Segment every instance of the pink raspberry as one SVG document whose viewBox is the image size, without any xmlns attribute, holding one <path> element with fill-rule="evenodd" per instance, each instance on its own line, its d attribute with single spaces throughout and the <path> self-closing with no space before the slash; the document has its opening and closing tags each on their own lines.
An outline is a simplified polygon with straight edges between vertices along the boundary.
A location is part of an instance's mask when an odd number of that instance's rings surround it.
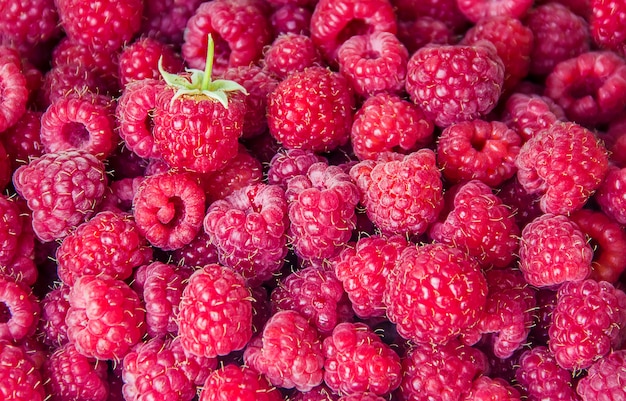
<svg viewBox="0 0 626 401">
<path fill-rule="evenodd" d="M 576 388 L 578 393 L 583 401 L 599 400 L 603 398 L 618 400 L 624 395 L 624 390 L 623 383 L 626 378 L 626 350 L 615 350 L 608 355 L 600 359 L 589 368 L 586 376 L 579 381 Z"/>
<path fill-rule="evenodd" d="M 508 127 L 516 131 L 524 143 L 541 130 L 548 129 L 552 125 L 558 121 L 566 121 L 565 112 L 560 106 L 551 99 L 545 96 L 528 94 L 518 92 L 511 95 L 505 102 L 503 111 L 501 115 L 501 121 L 505 123 Z"/>
<path fill-rule="evenodd" d="M 278 185 L 286 189 L 287 183 L 290 179 L 299 175 L 306 175 L 307 171 L 314 163 L 327 161 L 324 157 L 318 155 L 311 151 L 300 149 L 285 149 L 283 148 L 276 152 L 270 161 L 267 176 L 268 184 Z"/>
<path fill-rule="evenodd" d="M 46 242 L 64 238 L 73 229 L 93 215 L 105 192 L 107 182 L 104 163 L 86 151 L 77 149 L 53 153 L 47 153 L 16 170 L 13 177 L 13 183 L 17 192 L 27 201 L 29 208 L 32 212 L 32 226 L 39 240 Z"/>
<path fill-rule="evenodd" d="M 69 301 L 70 287 L 61 283 L 45 294 L 40 303 L 41 309 L 41 318 L 39 322 L 39 329 L 41 333 L 43 343 L 47 345 L 52 349 L 58 348 L 64 345 L 68 342 L 67 331 L 67 325 L 64 321 L 70 306 Z"/>
<path fill-rule="evenodd" d="M 387 316 L 392 323 L 396 323 L 398 332 L 403 337 L 419 343 L 442 344 L 476 325 L 485 306 L 487 299 L 488 285 L 477 261 L 458 248 L 436 243 L 432 244 L 409 246 L 400 253 L 399 258 L 403 262 L 397 264 L 388 277 L 384 300 L 387 307 Z"/>
<path fill-rule="evenodd" d="M 268 48 L 264 51 L 263 66 L 281 80 L 285 78 L 292 73 L 302 71 L 308 67 L 321 64 L 321 57 L 311 38 L 303 34 L 289 33 L 278 35 Z"/>
<path fill-rule="evenodd" d="M 323 383 L 307 392 L 296 392 L 293 396 L 289 396 L 291 401 L 339 401 L 340 396 L 331 390 L 326 384 Z"/>
<path fill-rule="evenodd" d="M 0 98 L 0 132 L 4 131 L 19 121 L 23 114 L 25 113 L 29 94 L 26 78 L 23 74 L 19 59 L 12 57 L 0 57 L 0 83 L 3 89 Z"/>
<path fill-rule="evenodd" d="M 557 364 L 555 359 L 546 346 L 538 346 L 524 352 L 520 358 L 519 365 L 515 375 L 517 381 L 528 395 L 528 401 L 574 401 L 579 400 L 573 387 L 571 373 Z"/>
<path fill-rule="evenodd" d="M 399 386 L 402 376 L 402 368 L 399 356 L 389 345 L 385 344 L 373 330 L 363 323 L 351 323 L 345 322 L 337 325 L 329 336 L 323 340 L 323 349 L 325 357 L 324 368 L 324 381 L 332 390 L 344 395 L 367 392 L 377 395 L 384 395 L 388 394 Z M 368 372 L 364 376 L 362 372 Z"/>
<path fill-rule="evenodd" d="M 42 376 L 39 370 L 21 347 L 14 345 L 9 341 L 4 340 L 0 340 L 0 375 L 3 379 L 0 389 L 0 393 L 8 400 L 18 400 L 43 401 L 47 399 Z"/>
<path fill-rule="evenodd" d="M 626 225 L 626 168 L 621 168 L 611 165 L 606 176 L 595 195 L 595 199 L 603 212 L 614 220 L 623 225 Z"/>
<path fill-rule="evenodd" d="M 78 352 L 85 356 L 103 360 L 121 360 L 131 347 L 140 341 L 145 332 L 145 313 L 138 294 L 134 291 L 124 282 L 103 274 L 98 275 L 86 275 L 79 277 L 71 288 L 69 296 L 70 307 L 67 313 L 66 320 L 69 342 L 75 345 Z"/>
<path fill-rule="evenodd" d="M 32 293 L 31 289 L 22 283 L 17 282 L 7 275 L 0 273 L 0 302 L 2 319 L 0 321 L 0 340 L 4 340 L 15 341 L 23 339 L 35 333 L 40 317 L 40 306 L 38 301 Z"/>
<path fill-rule="evenodd" d="M 286 233 L 289 223 L 287 212 L 287 203 L 283 189 L 277 186 L 260 183 L 247 186 L 235 191 L 230 195 L 223 199 L 213 202 L 209 207 L 203 221 L 204 231 L 208 234 L 210 241 L 216 246 L 220 263 L 233 269 L 241 274 L 249 285 L 256 286 L 270 279 L 283 265 L 288 250 Z"/>
<path fill-rule="evenodd" d="M 275 37 L 288 33 L 310 36 L 310 23 L 312 15 L 312 10 L 307 6 L 300 6 L 296 4 L 284 4 L 273 9 L 273 10 L 269 18 L 270 23 Z"/>
<path fill-rule="evenodd" d="M 27 50 L 34 51 L 40 51 L 42 46 L 45 46 L 51 43 L 59 36 L 60 30 L 57 10 L 54 0 L 24 1 L 19 1 L 11 2 L 11 7 L 5 7 L 4 11 L 0 17 L 0 35 L 3 39 L 3 44 L 7 42 L 21 51 L 27 54 Z"/>
<path fill-rule="evenodd" d="M 413 102 L 422 108 L 428 118 L 432 119 L 438 127 L 445 127 L 458 122 L 484 117 L 496 106 L 503 88 L 504 76 L 504 65 L 497 53 L 495 46 L 486 40 L 470 46 L 466 45 L 453 45 L 427 46 L 417 50 L 410 58 L 407 65 L 406 90 Z"/>
<path fill-rule="evenodd" d="M 558 290 L 556 307 L 553 312 L 552 324 L 549 330 L 549 348 L 555 357 L 557 363 L 562 367 L 569 370 L 576 370 L 589 368 L 593 363 L 607 355 L 611 350 L 618 349 L 623 345 L 626 338 L 626 293 L 605 281 L 598 282 L 594 280 L 589 279 L 581 281 L 564 283 Z"/>
<path fill-rule="evenodd" d="M 29 160 L 33 158 L 40 157 L 43 153 L 43 145 L 40 138 L 41 122 L 41 118 L 42 112 L 27 110 L 22 116 L 19 121 L 2 133 L 1 143 L 7 154 L 7 161 L 11 164 L 10 168 L 13 170 L 22 165 L 28 164 Z"/>
<path fill-rule="evenodd" d="M 493 17 L 498 17 L 503 16 L 518 19 L 523 18 L 533 5 L 534 0 L 508 0 L 504 1 L 494 0 L 457 0 L 458 7 L 468 20 L 474 23 L 478 23 L 483 20 Z"/>
<path fill-rule="evenodd" d="M 271 385 L 266 377 L 250 368 L 245 366 L 240 366 L 233 364 L 228 364 L 210 373 L 199 394 L 199 401 L 226 401 L 230 400 L 247 401 L 283 401 L 284 399 L 280 391 Z"/>
<path fill-rule="evenodd" d="M 152 0 L 148 1 L 144 1 L 142 23 L 139 34 L 143 36 L 151 37 L 163 42 L 179 48 L 183 41 L 183 35 L 188 20 L 194 13 L 203 0 L 192 0 L 188 1 L 170 0 Z"/>
<path fill-rule="evenodd" d="M 159 59 L 165 72 L 176 73 L 183 71 L 183 62 L 181 56 L 170 46 L 156 39 L 149 37 L 142 37 L 123 47 L 119 55 L 118 59 L 120 87 L 124 88 L 131 81 L 147 79 L 160 79 L 161 75 L 158 68 Z"/>
<path fill-rule="evenodd" d="M 450 27 L 444 21 L 428 16 L 420 16 L 410 19 L 404 19 L 399 14 L 397 36 L 407 49 L 410 55 L 420 48 L 430 44 L 435 44 L 448 45 L 454 42 L 454 35 Z"/>
<path fill-rule="evenodd" d="M 540 209 L 546 213 L 565 214 L 582 208 L 592 194 L 600 185 L 608 170 L 608 158 L 606 148 L 591 131 L 575 123 L 569 122 L 559 122 L 554 124 L 548 129 L 537 133 L 523 145 L 515 162 L 518 169 L 517 176 L 520 183 L 528 193 L 540 196 Z"/>
<path fill-rule="evenodd" d="M 193 355 L 213 358 L 219 355 L 227 355 L 233 351 L 243 349 L 252 336 L 252 311 L 250 291 L 245 284 L 244 279 L 240 274 L 230 269 L 217 264 L 209 264 L 195 271 L 190 277 L 182 295 L 179 306 L 178 320 L 180 341 L 185 351 Z M 221 328 L 216 331 L 215 327 Z"/>
<path fill-rule="evenodd" d="M 172 250 L 180 248 L 193 240 L 201 228 L 205 210 L 205 198 L 204 193 L 197 182 L 189 173 L 177 172 L 158 174 L 146 177 L 137 190 L 133 200 L 134 216 L 138 229 L 153 246 L 166 250 Z"/>
<path fill-rule="evenodd" d="M 395 234 L 411 234 L 418 235 L 425 232 L 429 224 L 435 221 L 443 206 L 443 184 L 441 180 L 441 174 L 436 164 L 435 153 L 429 149 L 421 149 L 405 156 L 397 154 L 383 154 L 376 160 L 364 160 L 350 168 L 350 175 L 361 193 L 361 204 L 365 207 L 368 218 L 384 233 Z"/>
<path fill-rule="evenodd" d="M 321 384 L 323 379 L 324 356 L 322 352 L 322 344 L 316 328 L 310 324 L 306 318 L 296 311 L 291 310 L 277 311 L 267 322 L 260 336 L 250 342 L 244 353 L 244 360 L 247 365 L 266 376 L 274 386 L 288 389 L 292 388 L 306 392 Z"/>
<path fill-rule="evenodd" d="M 285 195 L 288 202 L 288 214 L 290 222 L 288 233 L 295 251 L 298 256 L 304 259 L 312 259 L 321 260 L 333 257 L 340 251 L 341 247 L 349 241 L 356 226 L 356 218 L 355 209 L 359 200 L 359 196 L 357 188 L 346 173 L 339 166 L 330 166 L 323 162 L 319 162 L 312 165 L 308 170 L 306 174 L 295 177 L 288 181 Z"/>
<path fill-rule="evenodd" d="M 194 267 L 203 266 L 209 264 L 218 263 L 218 254 L 217 247 L 210 241 L 210 237 L 202 229 L 189 244 L 177 249 L 172 252 L 172 261 L 180 266 Z"/>
<path fill-rule="evenodd" d="M 394 94 L 380 93 L 368 97 L 363 103 L 355 115 L 351 130 L 351 141 L 354 153 L 360 160 L 375 159 L 382 153 L 390 151 L 406 154 L 414 151 L 430 143 L 434 133 L 434 125 L 432 121 L 426 118 L 423 111 L 416 105 Z"/>
<path fill-rule="evenodd" d="M 41 110 L 45 110 L 53 103 L 60 100 L 71 97 L 76 97 L 88 93 L 99 94 L 103 96 L 111 96 L 113 91 L 108 87 L 98 71 L 86 65 L 73 63 L 57 65 L 48 70 L 44 76 L 42 84 L 42 88 L 37 94 L 37 104 Z"/>
<path fill-rule="evenodd" d="M 493 378 L 486 376 L 482 376 L 473 381 L 470 391 L 464 396 L 463 401 L 521 401 L 522 399 L 520 394 L 514 387 L 504 380 L 500 378 Z"/>
<path fill-rule="evenodd" d="M 592 39 L 599 47 L 615 51 L 622 56 L 626 56 L 626 29 L 623 22 L 626 17 L 626 6 L 623 2 L 611 0 L 590 0 L 591 10 L 589 17 L 590 31 Z"/>
<path fill-rule="evenodd" d="M 105 88 L 119 90 L 118 63 L 119 54 L 117 51 L 113 52 L 103 49 L 95 49 L 87 44 L 78 43 L 65 37 L 54 47 L 51 62 L 53 69 L 62 66 L 73 66 L 75 70 L 77 67 L 81 66 L 87 70 L 93 72 L 93 76 L 98 78 L 103 83 Z"/>
</svg>

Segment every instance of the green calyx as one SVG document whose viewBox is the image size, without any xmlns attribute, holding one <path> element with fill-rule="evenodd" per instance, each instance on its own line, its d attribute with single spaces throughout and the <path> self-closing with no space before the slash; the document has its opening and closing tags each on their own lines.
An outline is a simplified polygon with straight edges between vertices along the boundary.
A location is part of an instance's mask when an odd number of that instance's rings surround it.
<svg viewBox="0 0 626 401">
<path fill-rule="evenodd" d="M 222 79 L 212 80 L 211 76 L 212 72 L 214 53 L 214 41 L 209 33 L 205 70 L 189 69 L 185 71 L 190 74 L 188 77 L 170 73 L 164 70 L 162 64 L 162 56 L 158 62 L 158 68 L 166 83 L 171 87 L 176 88 L 176 92 L 172 99 L 172 103 L 178 98 L 184 95 L 199 97 L 203 96 L 220 102 L 224 108 L 228 109 L 228 92 L 240 91 L 247 95 L 246 89 L 235 81 Z"/>
</svg>

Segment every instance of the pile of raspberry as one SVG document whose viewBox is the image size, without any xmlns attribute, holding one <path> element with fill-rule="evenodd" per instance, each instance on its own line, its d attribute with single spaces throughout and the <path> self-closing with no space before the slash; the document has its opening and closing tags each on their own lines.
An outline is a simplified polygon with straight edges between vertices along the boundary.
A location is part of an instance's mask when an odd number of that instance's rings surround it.
<svg viewBox="0 0 626 401">
<path fill-rule="evenodd" d="M 626 2 L 611 0 L 120 0 L 12 0 L 0 14 L 0 396 L 11 401 L 479 401 L 624 401 L 626 388 Z"/>
</svg>

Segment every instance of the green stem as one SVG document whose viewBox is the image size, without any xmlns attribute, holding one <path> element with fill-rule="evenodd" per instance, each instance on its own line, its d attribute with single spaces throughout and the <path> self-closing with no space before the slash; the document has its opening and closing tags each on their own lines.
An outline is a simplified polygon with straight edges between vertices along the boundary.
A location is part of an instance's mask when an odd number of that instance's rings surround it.
<svg viewBox="0 0 626 401">
<path fill-rule="evenodd" d="M 205 72 L 202 80 L 201 87 L 202 90 L 208 90 L 209 85 L 211 81 L 211 77 L 213 64 L 214 52 L 214 42 L 210 33 L 208 35 L 207 55 L 206 58 Z"/>
</svg>

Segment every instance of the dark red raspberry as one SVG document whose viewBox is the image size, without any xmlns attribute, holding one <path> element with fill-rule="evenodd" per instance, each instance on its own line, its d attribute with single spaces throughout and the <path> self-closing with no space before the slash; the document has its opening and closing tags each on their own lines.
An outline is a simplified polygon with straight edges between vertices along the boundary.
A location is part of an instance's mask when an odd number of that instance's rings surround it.
<svg viewBox="0 0 626 401">
<path fill-rule="evenodd" d="M 278 36 L 264 52 L 263 63 L 264 67 L 281 80 L 285 78 L 291 73 L 301 71 L 308 67 L 321 64 L 320 55 L 311 38 L 303 34 L 290 33 L 286 33 Z"/>
<path fill-rule="evenodd" d="M 456 183 L 476 179 L 492 187 L 496 187 L 516 174 L 515 160 L 522 144 L 522 139 L 516 132 L 499 121 L 488 122 L 480 119 L 466 121 L 453 124 L 444 129 L 438 139 L 437 146 L 437 152 L 438 164 L 442 167 L 443 176 L 451 182 Z"/>
<path fill-rule="evenodd" d="M 21 165 L 28 164 L 31 158 L 40 157 L 43 153 L 43 145 L 40 138 L 41 122 L 41 118 L 42 112 L 27 110 L 18 122 L 3 132 L 1 137 L 2 145 L 6 151 L 11 169 L 14 170 Z"/>
<path fill-rule="evenodd" d="M 526 224 L 527 224 L 544 213 L 539 209 L 539 200 L 537 196 L 529 194 L 526 191 L 519 182 L 515 176 L 498 188 L 498 196 L 502 201 L 505 204 L 509 206 L 517 224 L 520 229 L 524 228 Z"/>
<path fill-rule="evenodd" d="M 4 7 L 4 11 L 0 16 L 0 35 L 3 43 L 9 43 L 14 47 L 25 53 L 32 51 L 40 50 L 41 45 L 47 45 L 57 38 L 60 32 L 57 10 L 54 0 L 20 1 L 11 2 L 11 6 Z"/>
<path fill-rule="evenodd" d="M 39 328 L 42 334 L 42 341 L 52 349 L 58 348 L 64 345 L 68 342 L 67 331 L 67 325 L 65 322 L 65 318 L 70 306 L 69 301 L 69 297 L 70 287 L 66 285 L 61 284 L 47 292 L 40 303 L 41 307 L 41 318 L 39 324 Z"/>
<path fill-rule="evenodd" d="M 104 211 L 96 214 L 93 218 L 79 226 L 67 236 L 63 240 L 56 254 L 59 277 L 68 285 L 72 286 L 77 277 L 87 274 L 106 274 L 120 280 L 125 280 L 131 276 L 134 268 L 149 262 L 152 257 L 152 250 L 144 237 L 140 234 L 131 214 Z"/>
<path fill-rule="evenodd" d="M 576 57 L 558 63 L 547 77 L 545 82 L 546 88 L 545 94 L 552 99 L 563 108 L 569 120 L 585 125 L 594 126 L 611 121 L 622 114 L 626 107 L 626 100 L 623 95 L 626 90 L 626 61 L 615 53 L 606 51 L 584 52 Z"/>
<path fill-rule="evenodd" d="M 547 129 L 552 125 L 558 121 L 566 121 L 565 112 L 560 106 L 551 99 L 545 96 L 521 93 L 518 92 L 511 95 L 506 101 L 501 117 L 501 121 L 511 128 L 516 131 L 524 143 L 541 130 Z"/>
<path fill-rule="evenodd" d="M 374 94 L 382 92 L 389 93 L 400 93 L 404 89 L 406 70 L 409 54 L 406 48 L 394 34 L 386 31 L 377 31 L 370 34 L 355 35 L 345 40 L 339 47 L 337 51 L 337 59 L 340 73 L 347 77 L 352 87 L 358 95 L 366 98 Z"/>
<path fill-rule="evenodd" d="M 12 162 L 3 144 L 0 141 L 0 190 L 4 190 L 11 181 L 12 173 L 13 171 Z"/>
<path fill-rule="evenodd" d="M 513 261 L 517 252 L 520 230 L 515 221 L 513 212 L 509 206 L 504 204 L 492 191 L 490 187 L 480 181 L 473 180 L 459 185 L 457 189 L 449 192 L 450 202 L 453 206 L 447 215 L 440 216 L 439 221 L 432 224 L 428 232 L 431 238 L 439 242 L 458 247 L 477 259 L 481 266 L 486 267 L 507 268 Z"/>
<path fill-rule="evenodd" d="M 576 14 L 566 6 L 555 1 L 551 1 L 530 10 L 524 21 L 526 26 L 533 32 L 534 44 L 531 56 L 530 73 L 539 76 L 547 76 L 559 62 L 575 57 L 589 50 L 591 40 L 587 21 Z"/>
<path fill-rule="evenodd" d="M 113 181 L 109 184 L 108 191 L 105 196 L 99 207 L 100 212 L 106 210 L 118 213 L 132 213 L 132 201 L 137 189 L 143 180 L 143 176 L 132 178 L 124 178 Z"/>
<path fill-rule="evenodd" d="M 504 1 L 494 0 L 457 0 L 458 7 L 468 20 L 474 23 L 478 23 L 483 20 L 493 17 L 498 17 L 503 16 L 516 19 L 523 18 L 533 5 L 534 0 L 508 0 Z"/>
<path fill-rule="evenodd" d="M 172 261 L 180 266 L 185 266 L 194 268 L 207 265 L 208 264 L 218 263 L 218 254 L 216 246 L 210 241 L 210 237 L 202 229 L 190 243 L 173 251 L 172 256 Z"/>
<path fill-rule="evenodd" d="M 140 341 L 146 330 L 145 319 L 145 313 L 138 294 L 129 287 L 125 282 L 102 274 L 98 275 L 86 275 L 79 277 L 71 288 L 69 296 L 70 307 L 67 313 L 66 320 L 69 342 L 75 346 L 79 353 L 86 356 L 104 360 L 121 360 L 131 347 Z"/>
<path fill-rule="evenodd" d="M 215 43 L 215 58 L 213 68 L 215 74 L 220 75 L 229 67 L 245 66 L 256 62 L 261 58 L 263 47 L 271 42 L 271 35 L 265 3 L 258 0 L 220 0 L 201 3 L 187 22 L 184 32 L 184 42 L 181 49 L 182 54 L 188 66 L 197 69 L 204 70 L 207 52 L 207 37 L 210 33 Z"/>
<path fill-rule="evenodd" d="M 133 200 L 134 216 L 138 229 L 153 246 L 166 250 L 172 250 L 180 248 L 193 240 L 201 228 L 205 210 L 205 197 L 203 191 L 195 179 L 189 173 L 162 173 L 146 177 L 137 190 Z"/>
<path fill-rule="evenodd" d="M 402 368 L 399 356 L 389 345 L 385 344 L 373 330 L 363 323 L 353 323 L 345 322 L 337 325 L 330 336 L 326 337 L 323 342 L 323 349 L 325 358 L 324 367 L 324 381 L 332 390 L 344 395 L 367 392 L 377 395 L 387 395 L 399 386 L 402 376 Z"/>
<path fill-rule="evenodd" d="M 213 202 L 209 207 L 203 221 L 203 226 L 211 241 L 216 247 L 220 263 L 233 269 L 241 274 L 249 286 L 257 286 L 270 279 L 281 269 L 288 251 L 286 234 L 289 223 L 284 190 L 278 186 L 258 183 L 237 190 L 223 199 Z"/>
<path fill-rule="evenodd" d="M 406 154 L 428 145 L 432 141 L 434 130 L 434 125 L 431 120 L 426 118 L 423 111 L 416 105 L 394 94 L 380 93 L 367 98 L 355 115 L 351 130 L 351 141 L 354 153 L 360 160 L 375 159 L 382 153 L 390 151 Z"/>
<path fill-rule="evenodd" d="M 552 2 L 557 3 L 564 5 L 570 9 L 575 13 L 580 16 L 588 20 L 591 15 L 591 4 L 592 0 L 538 0 L 535 2 L 537 6 Z"/>
<path fill-rule="evenodd" d="M 615 118 L 609 125 L 606 130 L 606 134 L 601 136 L 610 152 L 609 157 L 611 162 L 618 167 L 626 167 L 626 116 Z"/>
<path fill-rule="evenodd" d="M 418 343 L 441 344 L 453 338 L 477 324 L 487 300 L 488 287 L 487 282 L 476 260 L 464 253 L 461 249 L 441 244 L 432 244 L 409 246 L 400 253 L 399 258 L 402 262 L 397 264 L 388 277 L 384 300 L 387 307 L 387 316 L 391 322 L 396 323 L 398 332 L 403 337 Z"/>
<path fill-rule="evenodd" d="M 537 133 L 523 145 L 515 162 L 518 168 L 517 177 L 520 183 L 529 194 L 535 194 L 540 197 L 540 207 L 545 213 L 566 214 L 582 208 L 592 194 L 600 185 L 608 170 L 608 161 L 607 150 L 597 137 L 589 130 L 575 123 L 569 122 L 559 122 L 554 124 L 548 129 Z"/>
<path fill-rule="evenodd" d="M 26 111 L 29 94 L 26 78 L 23 74 L 19 59 L 12 57 L 0 57 L 0 84 L 2 87 L 2 93 L 0 96 L 0 132 L 4 131 L 19 121 L 22 116 Z"/>
<path fill-rule="evenodd" d="M 170 46 L 156 39 L 149 37 L 143 37 L 125 46 L 120 53 L 118 59 L 120 85 L 123 89 L 130 82 L 135 80 L 152 79 L 158 79 L 162 77 L 158 68 L 159 59 L 164 70 L 171 73 L 177 73 L 183 71 L 183 62 L 181 56 Z"/>
<path fill-rule="evenodd" d="M 626 18 L 626 4 L 620 1 L 608 0 L 590 0 L 591 8 L 589 19 L 591 37 L 597 45 L 603 48 L 615 51 L 622 56 L 626 56 L 626 28 L 623 22 Z"/>
<path fill-rule="evenodd" d="M 539 288 L 535 294 L 537 309 L 534 313 L 536 317 L 535 324 L 532 328 L 529 338 L 533 345 L 547 345 L 549 340 L 548 330 L 552 323 L 552 316 L 556 303 L 556 290 L 544 288 Z"/>
<path fill-rule="evenodd" d="M 445 45 L 452 44 L 454 35 L 451 29 L 443 21 L 427 16 L 422 16 L 406 20 L 399 16 L 397 37 L 403 44 L 411 55 L 420 48 L 430 44 L 438 44 Z"/>
<path fill-rule="evenodd" d="M 519 366 L 516 372 L 515 376 L 518 383 L 528 396 L 528 401 L 574 401 L 579 400 L 573 387 L 571 373 L 559 366 L 547 347 L 543 346 L 538 346 L 524 352 L 521 356 L 519 362 Z"/>
<path fill-rule="evenodd" d="M 340 397 L 323 383 L 307 392 L 296 392 L 288 398 L 292 401 L 338 401 Z"/>
<path fill-rule="evenodd" d="M 226 401 L 230 400 L 247 401 L 283 401 L 284 399 L 280 391 L 269 383 L 267 378 L 248 367 L 229 364 L 211 372 L 199 394 L 199 401 Z"/>
<path fill-rule="evenodd" d="M 343 396 L 338 399 L 338 401 L 385 401 L 385 398 L 382 397 L 372 393 L 366 392 L 362 393 L 356 393 L 348 395 Z"/>
<path fill-rule="evenodd" d="M 251 294 L 241 275 L 233 270 L 217 264 L 209 264 L 195 271 L 190 277 L 181 297 L 178 316 L 179 332 L 180 341 L 185 351 L 193 355 L 213 358 L 219 355 L 225 355 L 244 348 L 252 336 L 252 315 Z"/>
<path fill-rule="evenodd" d="M 418 235 L 425 232 L 429 224 L 435 221 L 443 206 L 443 184 L 441 180 L 441 174 L 436 164 L 434 151 L 427 149 L 421 149 L 405 156 L 397 154 L 384 154 L 377 160 L 365 160 L 353 166 L 350 171 L 350 175 L 361 193 L 361 203 L 366 209 L 367 216 L 383 233 L 398 234 L 411 234 Z"/>
<path fill-rule="evenodd" d="M 478 118 L 487 115 L 496 105 L 502 92 L 505 73 L 503 62 L 497 54 L 496 48 L 490 41 L 482 41 L 470 46 L 466 45 L 453 45 L 427 46 L 417 50 L 410 58 L 407 65 L 406 90 L 413 102 L 423 109 L 427 117 L 441 127 L 445 127 L 454 123 Z"/>
<path fill-rule="evenodd" d="M 349 138 L 354 102 L 353 94 L 347 81 L 342 75 L 320 66 L 308 67 L 301 72 L 295 72 L 279 83 L 275 90 L 269 95 L 267 115 L 270 133 L 275 138 L 286 148 L 300 148 L 319 152 L 330 151 L 347 143 Z"/>
<path fill-rule="evenodd" d="M 14 280 L 29 286 L 33 285 L 37 279 L 38 272 L 34 260 L 34 235 L 31 218 L 25 202 L 21 199 L 4 195 L 0 195 L 0 236 L 0 272 L 5 275 L 9 276 Z"/>
<path fill-rule="evenodd" d="M 73 64 L 63 64 L 55 66 L 46 72 L 43 79 L 42 88 L 37 94 L 37 105 L 39 109 L 44 110 L 48 108 L 51 104 L 59 100 L 72 97 L 76 97 L 86 93 L 100 94 L 103 96 L 109 96 L 113 94 L 95 70 L 82 64 L 71 63 Z"/>
<path fill-rule="evenodd" d="M 107 180 L 103 163 L 91 154 L 83 150 L 71 150 L 55 153 L 47 153 L 16 170 L 13 177 L 13 183 L 17 192 L 27 201 L 29 207 L 32 211 L 32 222 L 35 233 L 40 240 L 46 242 L 64 238 L 70 231 L 92 216 L 103 196 L 107 185 Z"/>
<path fill-rule="evenodd" d="M 618 400 L 624 396 L 624 390 L 623 383 L 626 378 L 626 350 L 616 350 L 596 362 L 588 369 L 587 376 L 583 377 L 578 383 L 576 388 L 579 395 L 583 401 L 601 400 L 603 398 L 610 400 Z"/>
<path fill-rule="evenodd" d="M 0 385 L 0 394 L 7 400 L 16 400 L 43 401 L 47 399 L 46 393 L 44 388 L 42 375 L 22 348 L 13 344 L 9 341 L 4 340 L 0 340 L 0 375 L 3 379 Z"/>
<path fill-rule="evenodd" d="M 278 185 L 286 189 L 288 181 L 292 178 L 301 175 L 305 175 L 311 165 L 320 162 L 326 162 L 325 158 L 311 151 L 300 149 L 286 149 L 282 148 L 276 152 L 270 161 L 267 176 L 268 182 L 274 185 Z"/>
<path fill-rule="evenodd" d="M 598 282 L 591 279 L 581 281 L 564 283 L 558 290 L 556 307 L 553 312 L 552 324 L 549 330 L 549 347 L 559 365 L 567 370 L 577 370 L 589 368 L 594 362 L 608 354 L 611 350 L 620 349 L 626 339 L 626 293 L 605 281 Z"/>
<path fill-rule="evenodd" d="M 488 376 L 482 376 L 473 381 L 471 388 L 468 393 L 464 396 L 463 401 L 521 401 L 522 399 L 520 394 L 513 386 L 503 379 L 499 378 L 492 378 Z"/>
<path fill-rule="evenodd" d="M 277 311 L 267 322 L 260 336 L 248 345 L 244 354 L 244 360 L 247 365 L 266 376 L 273 385 L 282 388 L 293 388 L 304 392 L 309 391 L 322 383 L 323 378 L 324 356 L 322 352 L 322 345 L 319 334 L 314 326 L 310 325 L 307 319 L 298 312 L 291 310 Z"/>
<path fill-rule="evenodd" d="M 275 38 L 282 34 L 290 33 L 302 35 L 310 36 L 310 24 L 312 12 L 309 6 L 300 6 L 296 4 L 285 4 L 274 8 L 269 18 Z"/>
<path fill-rule="evenodd" d="M 330 334 L 336 325 L 342 322 L 350 320 L 354 315 L 348 298 L 334 272 L 326 268 L 315 266 L 308 266 L 290 274 L 280 281 L 278 286 L 273 290 L 270 297 L 274 314 L 281 310 L 295 310 L 307 318 L 323 335 Z"/>
<path fill-rule="evenodd" d="M 405 401 L 414 400 L 425 401 L 430 399 L 451 400 L 460 400 L 462 396 L 468 392 L 475 378 L 487 371 L 488 367 L 486 356 L 478 349 L 461 344 L 457 339 L 453 339 L 443 345 L 418 344 L 409 349 L 407 356 L 402 360 L 403 372 L 403 378 L 398 392 L 401 400 Z"/>
<path fill-rule="evenodd" d="M 0 340 L 7 340 L 11 341 L 23 339 L 35 333 L 40 317 L 40 307 L 38 301 L 32 293 L 31 289 L 25 285 L 17 282 L 9 276 L 0 273 L 0 314 Z"/>
<path fill-rule="evenodd" d="M 66 344 L 52 353 L 45 363 L 43 373 L 45 380 L 45 387 L 50 396 L 50 401 L 64 401 L 68 400 L 83 401 L 107 401 L 109 394 L 107 364 L 100 362 L 93 358 L 82 355 L 73 344 Z"/>
<path fill-rule="evenodd" d="M 179 49 L 183 41 L 183 35 L 188 20 L 194 13 L 203 0 L 191 0 L 187 1 L 171 0 L 151 0 L 149 1 L 144 1 L 142 24 L 139 33 L 144 36 L 152 37 L 164 43 L 172 45 Z"/>
<path fill-rule="evenodd" d="M 427 17 L 443 22 L 452 31 L 456 33 L 460 33 L 466 30 L 469 22 L 462 12 L 460 11 L 456 0 L 391 0 L 401 25 L 404 21 L 414 21 L 419 18 Z"/>
<path fill-rule="evenodd" d="M 359 198 L 358 190 L 348 175 L 339 166 L 330 166 L 323 162 L 319 162 L 312 165 L 307 171 L 306 175 L 301 175 L 288 180 L 285 194 L 288 204 L 289 227 L 288 234 L 296 254 L 304 259 L 324 260 L 335 256 L 350 239 L 353 231 L 356 227 L 356 216 L 355 211 Z"/>
<path fill-rule="evenodd" d="M 603 212 L 612 219 L 623 225 L 626 225 L 626 168 L 621 168 L 611 165 L 605 178 L 595 194 L 595 200 Z"/>
</svg>

